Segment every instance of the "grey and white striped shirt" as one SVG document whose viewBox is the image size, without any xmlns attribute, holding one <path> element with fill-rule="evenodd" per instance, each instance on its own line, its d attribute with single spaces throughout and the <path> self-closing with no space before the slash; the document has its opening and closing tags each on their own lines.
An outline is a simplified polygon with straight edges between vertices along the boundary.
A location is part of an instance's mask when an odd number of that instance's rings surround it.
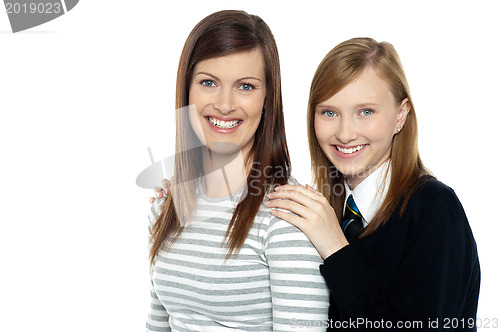
<svg viewBox="0 0 500 332">
<path fill-rule="evenodd" d="M 181 235 L 169 251 L 161 251 L 151 269 L 151 302 L 146 331 L 299 331 L 325 331 L 329 304 L 329 292 L 318 268 L 322 260 L 306 236 L 297 227 L 271 215 L 270 210 L 262 204 L 241 250 L 237 256 L 226 260 L 227 249 L 221 246 L 234 210 L 234 202 L 229 198 L 209 198 L 202 193 L 198 195 L 198 206 L 192 221 L 185 226 Z M 161 207 L 155 202 L 150 215 L 150 223 L 155 222 Z M 313 328 L 299 328 L 305 326 Z"/>
</svg>

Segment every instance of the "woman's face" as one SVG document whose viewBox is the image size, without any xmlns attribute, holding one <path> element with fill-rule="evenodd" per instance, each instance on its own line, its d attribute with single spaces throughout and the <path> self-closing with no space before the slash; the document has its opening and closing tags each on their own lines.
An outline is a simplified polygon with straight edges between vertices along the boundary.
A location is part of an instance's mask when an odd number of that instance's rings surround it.
<svg viewBox="0 0 500 332">
<path fill-rule="evenodd" d="M 250 51 L 242 52 L 202 61 L 195 65 L 189 92 L 189 104 L 194 105 L 197 109 L 190 112 L 190 122 L 201 142 L 207 145 L 212 152 L 233 153 L 240 149 L 245 158 L 253 144 L 255 133 L 260 122 L 266 95 L 266 79 L 263 55 L 259 48 Z M 231 143 L 232 148 L 220 148 L 220 144 L 211 144 L 219 142 Z"/>
<path fill-rule="evenodd" d="M 345 176 L 352 190 L 355 187 L 390 157 L 393 136 L 402 128 L 409 110 L 408 98 L 399 103 L 395 99 L 387 82 L 379 77 L 372 67 L 367 67 L 358 79 L 349 84 L 332 97 L 318 104 L 315 111 L 314 127 L 317 138 L 321 148 L 329 160 Z"/>
</svg>

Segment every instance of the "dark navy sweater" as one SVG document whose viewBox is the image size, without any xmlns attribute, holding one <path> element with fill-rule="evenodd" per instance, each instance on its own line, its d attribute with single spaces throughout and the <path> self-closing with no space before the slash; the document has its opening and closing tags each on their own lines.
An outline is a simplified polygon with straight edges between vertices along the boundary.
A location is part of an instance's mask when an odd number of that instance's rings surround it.
<svg viewBox="0 0 500 332">
<path fill-rule="evenodd" d="M 330 290 L 329 330 L 379 330 L 385 328 L 429 331 L 476 330 L 475 326 L 480 280 L 480 269 L 476 246 L 466 215 L 457 197 L 452 189 L 433 178 L 428 179 L 413 193 L 403 217 L 399 216 L 399 206 L 388 221 L 371 235 L 357 240 L 328 257 L 320 268 Z"/>
</svg>

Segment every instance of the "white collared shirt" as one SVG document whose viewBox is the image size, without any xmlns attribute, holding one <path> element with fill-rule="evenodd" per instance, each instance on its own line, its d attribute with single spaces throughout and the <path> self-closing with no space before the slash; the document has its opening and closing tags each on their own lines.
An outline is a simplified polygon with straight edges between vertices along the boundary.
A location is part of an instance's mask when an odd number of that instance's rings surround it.
<svg viewBox="0 0 500 332">
<path fill-rule="evenodd" d="M 351 190 L 346 180 L 345 182 L 346 196 L 344 204 L 344 210 L 346 204 L 347 198 L 352 194 L 354 201 L 362 216 L 363 226 L 366 227 L 371 221 L 381 206 L 386 196 L 389 187 L 391 174 L 390 161 L 387 160 L 371 174 L 355 187 L 357 188 Z"/>
</svg>

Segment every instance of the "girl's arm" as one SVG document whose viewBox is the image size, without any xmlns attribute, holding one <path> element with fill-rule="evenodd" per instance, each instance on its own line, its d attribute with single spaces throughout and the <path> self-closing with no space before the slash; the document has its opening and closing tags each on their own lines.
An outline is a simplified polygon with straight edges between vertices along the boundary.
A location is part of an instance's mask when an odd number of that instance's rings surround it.
<svg viewBox="0 0 500 332">
<path fill-rule="evenodd" d="M 475 322 L 480 274 L 476 246 L 466 216 L 458 199 L 452 190 L 437 181 L 430 181 L 413 195 L 404 218 L 390 221 L 384 227 L 391 227 L 389 223 L 407 223 L 409 228 L 407 234 L 400 234 L 404 239 L 404 250 L 393 253 L 402 257 L 394 268 L 395 273 L 389 277 L 389 290 L 384 290 L 381 285 L 375 283 L 376 277 L 372 262 L 368 262 L 358 248 L 359 243 L 342 247 L 327 258 L 320 269 L 329 287 L 334 303 L 336 314 L 341 320 L 346 321 L 362 319 L 377 323 L 389 321 L 394 327 L 399 323 L 411 324 L 421 322 L 423 329 L 442 330 L 458 325 L 462 330 L 475 330 Z M 322 215 L 313 211 L 310 205 L 299 203 L 296 198 L 293 204 L 287 204 L 291 211 L 297 214 L 301 209 L 303 214 Z M 380 230 L 369 236 L 378 237 L 378 245 L 390 245 L 391 238 L 384 238 Z M 370 330 L 370 325 L 362 324 L 356 327 L 361 330 Z M 272 204 L 283 209 L 284 204 Z M 294 220 L 298 224 L 308 222 Z M 322 232 L 327 233 L 327 229 L 323 227 Z M 279 198 L 287 198 L 282 194 Z M 413 328 L 421 328 L 414 324 Z M 292 194 L 287 199 L 293 199 Z M 315 225 L 319 225 L 316 219 Z"/>
<path fill-rule="evenodd" d="M 345 246 L 349 244 L 341 229 L 334 210 L 323 195 L 309 186 L 304 187 L 300 185 L 283 185 L 275 189 L 275 192 L 268 194 L 269 201 L 266 202 L 266 206 L 275 209 L 271 210 L 272 214 L 289 222 L 302 230 L 313 244 L 323 259 L 328 257 Z M 277 210 L 276 208 L 283 209 L 291 212 L 294 214 L 281 210 Z"/>
</svg>

